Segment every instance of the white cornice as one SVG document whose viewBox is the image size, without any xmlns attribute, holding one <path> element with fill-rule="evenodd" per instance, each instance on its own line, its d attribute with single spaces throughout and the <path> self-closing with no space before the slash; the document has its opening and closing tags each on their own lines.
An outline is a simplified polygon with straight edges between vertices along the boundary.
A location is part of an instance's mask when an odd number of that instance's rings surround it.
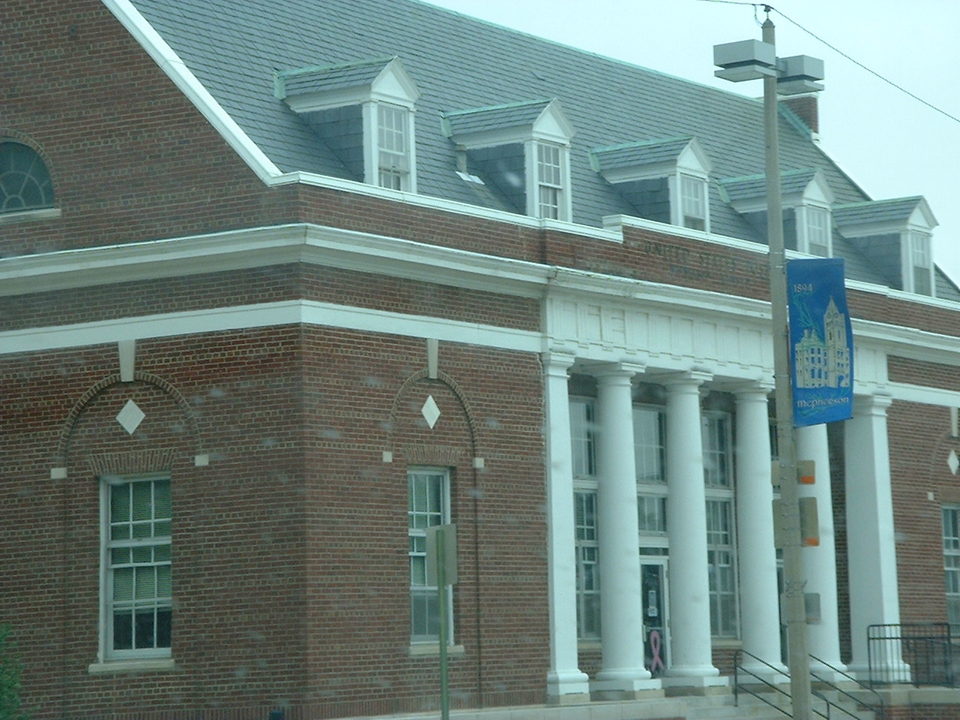
<svg viewBox="0 0 960 720">
<path fill-rule="evenodd" d="M 258 147 L 214 98 L 187 67 L 183 61 L 132 4 L 129 0 L 101 0 L 104 4 L 165 73 L 201 113 L 221 136 L 258 176 L 263 182 L 268 183 L 270 179 L 281 174 L 280 170 Z"/>
</svg>

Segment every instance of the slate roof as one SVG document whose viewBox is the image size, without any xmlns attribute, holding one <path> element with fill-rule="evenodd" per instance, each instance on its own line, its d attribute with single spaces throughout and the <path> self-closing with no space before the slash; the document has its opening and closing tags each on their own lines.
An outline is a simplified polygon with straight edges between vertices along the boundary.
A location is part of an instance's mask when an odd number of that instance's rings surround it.
<svg viewBox="0 0 960 720">
<path fill-rule="evenodd" d="M 326 91 L 370 85 L 393 58 L 388 57 L 366 61 L 321 67 L 316 66 L 289 70 L 283 70 L 277 73 L 277 95 L 280 99 L 302 93 Z"/>
<path fill-rule="evenodd" d="M 692 140 L 691 136 L 642 142 L 629 143 L 613 146 L 595 148 L 590 152 L 596 160 L 595 165 L 600 171 L 659 164 L 675 161 Z"/>
<path fill-rule="evenodd" d="M 766 174 L 756 174 L 738 178 L 723 178 L 718 181 L 731 202 L 761 198 L 766 198 Z M 813 179 L 816 173 L 815 169 L 808 168 L 781 172 L 781 191 L 783 195 L 789 195 L 802 193 Z"/>
<path fill-rule="evenodd" d="M 443 114 L 445 125 L 449 130 L 449 135 L 454 136 L 464 133 L 471 133 L 532 125 L 540 116 L 552 100 L 535 100 L 491 107 L 448 112 Z"/>
<path fill-rule="evenodd" d="M 888 200 L 857 203 L 837 206 L 833 207 L 833 215 L 836 222 L 840 227 L 865 223 L 906 222 L 924 199 L 919 196 Z"/>
<path fill-rule="evenodd" d="M 521 103 L 540 98 L 559 98 L 565 116 L 576 130 L 570 147 L 574 222 L 599 228 L 605 215 L 633 213 L 620 195 L 590 166 L 590 149 L 677 137 L 695 137 L 712 163 L 710 199 L 711 225 L 714 233 L 761 242 L 754 228 L 721 198 L 717 180 L 763 173 L 762 107 L 758 101 L 534 37 L 414 0 L 130 0 L 259 148 L 284 172 L 297 170 L 357 180 L 301 117 L 274 95 L 274 76 L 279 70 L 354 64 L 397 56 L 421 93 L 417 103 L 417 192 L 475 205 L 487 201 L 456 175 L 455 145 L 441 130 L 441 114 Z M 781 107 L 780 137 L 782 170 L 821 169 L 839 206 L 870 200 L 817 146 L 788 109 Z M 856 247 L 840 238 L 834 251 L 848 260 L 848 276 L 864 281 L 886 284 Z"/>
</svg>

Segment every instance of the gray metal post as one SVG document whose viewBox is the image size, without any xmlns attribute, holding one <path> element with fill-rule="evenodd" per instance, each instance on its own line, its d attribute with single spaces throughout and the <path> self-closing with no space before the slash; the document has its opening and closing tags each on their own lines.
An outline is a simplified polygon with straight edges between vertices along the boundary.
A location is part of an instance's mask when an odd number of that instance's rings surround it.
<svg viewBox="0 0 960 720">
<path fill-rule="evenodd" d="M 441 720 L 449 720 L 449 703 L 447 649 L 447 604 L 446 599 L 447 591 L 445 534 L 441 532 L 436 532 L 436 569 L 439 615 L 439 638 L 440 682 Z"/>
<path fill-rule="evenodd" d="M 789 373 L 789 334 L 787 313 L 786 260 L 784 244 L 779 162 L 777 75 L 764 76 L 764 107 L 769 275 L 773 331 L 776 416 L 783 538 L 784 613 L 787 626 L 788 656 L 794 717 L 799 720 L 811 720 L 811 689 L 807 648 L 804 590 L 805 584 L 801 556 L 799 500 L 796 447 L 794 437 L 792 392 Z M 768 16 L 762 27 L 762 41 L 775 47 L 775 28 Z"/>
</svg>

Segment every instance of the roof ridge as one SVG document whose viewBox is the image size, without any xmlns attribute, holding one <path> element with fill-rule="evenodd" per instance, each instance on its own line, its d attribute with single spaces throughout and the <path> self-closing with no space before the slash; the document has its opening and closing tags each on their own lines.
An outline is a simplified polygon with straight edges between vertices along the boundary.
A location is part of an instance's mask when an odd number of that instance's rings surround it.
<svg viewBox="0 0 960 720">
<path fill-rule="evenodd" d="M 286 70 L 275 70 L 277 77 L 286 79 L 300 75 L 323 71 L 336 70 L 342 70 L 371 65 L 375 65 L 381 63 L 386 64 L 399 57 L 397 54 L 392 56 L 383 56 L 379 57 L 329 65 L 319 65 L 307 66 Z"/>
<path fill-rule="evenodd" d="M 510 109 L 541 104 L 548 104 L 559 99 L 554 97 L 552 98 L 545 98 L 533 100 L 521 101 L 517 101 L 496 105 L 450 111 L 443 111 L 440 116 L 447 118 L 458 115 L 498 110 Z"/>
<path fill-rule="evenodd" d="M 661 144 L 665 144 L 671 142 L 687 141 L 688 142 L 694 140 L 696 136 L 688 135 L 683 135 L 679 136 L 673 136 L 661 139 L 655 139 L 640 141 L 631 141 L 614 145 L 600 146 L 591 149 L 590 152 L 603 152 L 610 151 Z"/>
<path fill-rule="evenodd" d="M 879 200 L 871 200 L 842 204 L 833 206 L 835 210 L 859 207 L 868 205 L 875 206 L 879 204 L 905 203 L 909 201 L 921 202 L 925 200 L 924 196 L 920 195 L 909 196 L 897 198 L 890 198 Z"/>
</svg>

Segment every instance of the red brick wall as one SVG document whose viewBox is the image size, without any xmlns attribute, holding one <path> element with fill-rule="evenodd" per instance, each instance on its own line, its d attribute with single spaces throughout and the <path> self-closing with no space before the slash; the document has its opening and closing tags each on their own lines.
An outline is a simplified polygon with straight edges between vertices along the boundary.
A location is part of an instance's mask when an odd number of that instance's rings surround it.
<svg viewBox="0 0 960 720">
<path fill-rule="evenodd" d="M 11 428 L 0 473 L 0 543 L 2 617 L 12 625 L 25 654 L 25 701 L 37 718 L 171 710 L 248 710 L 251 718 L 282 702 L 315 717 L 409 710 L 436 706 L 436 657 L 410 658 L 406 518 L 406 468 L 410 463 L 452 467 L 455 520 L 459 527 L 461 579 L 455 593 L 457 640 L 466 650 L 450 662 L 454 706 L 542 701 L 549 642 L 547 629 L 541 379 L 538 356 L 442 343 L 440 349 L 441 381 L 415 377 L 426 365 L 425 341 L 296 326 L 138 342 L 137 383 L 109 383 L 85 405 L 70 433 L 64 431 L 74 405 L 90 388 L 118 371 L 115 345 L 0 358 L 0 377 L 10 390 L 0 411 L 2 427 Z M 179 671 L 124 675 L 91 675 L 86 668 L 96 660 L 99 568 L 99 489 L 91 460 L 147 464 L 157 449 L 171 451 L 174 507 L 174 655 Z M 141 427 L 130 437 L 113 418 L 130 397 L 148 414 Z M 427 393 L 433 395 L 443 412 L 435 430 L 429 430 L 418 413 Z M 50 481 L 49 468 L 65 465 L 69 479 Z M 195 453 L 210 454 L 210 467 L 193 467 Z M 62 432 L 70 437 L 65 463 L 58 455 Z M 484 457 L 485 468 L 474 471 L 473 456 Z M 393 451 L 393 463 L 382 462 L 387 448 Z"/>
<path fill-rule="evenodd" d="M 34 253 L 201 233 L 215 230 L 270 224 L 290 220 L 294 188 L 268 191 L 102 4 L 96 0 L 65 0 L 55 3 L 13 0 L 4 4 L 4 60 L 0 73 L 4 111 L 0 123 L 0 136 L 28 137 L 48 162 L 62 219 L 1 226 L 2 255 Z"/>
<path fill-rule="evenodd" d="M 288 264 L 241 270 L 111 284 L 15 296 L 0 297 L 0 329 L 8 330 L 59 325 L 245 305 L 303 299 L 348 306 L 434 317 L 532 331 L 540 330 L 540 304 L 536 299 L 520 298 L 457 287 L 325 267 Z"/>
</svg>

